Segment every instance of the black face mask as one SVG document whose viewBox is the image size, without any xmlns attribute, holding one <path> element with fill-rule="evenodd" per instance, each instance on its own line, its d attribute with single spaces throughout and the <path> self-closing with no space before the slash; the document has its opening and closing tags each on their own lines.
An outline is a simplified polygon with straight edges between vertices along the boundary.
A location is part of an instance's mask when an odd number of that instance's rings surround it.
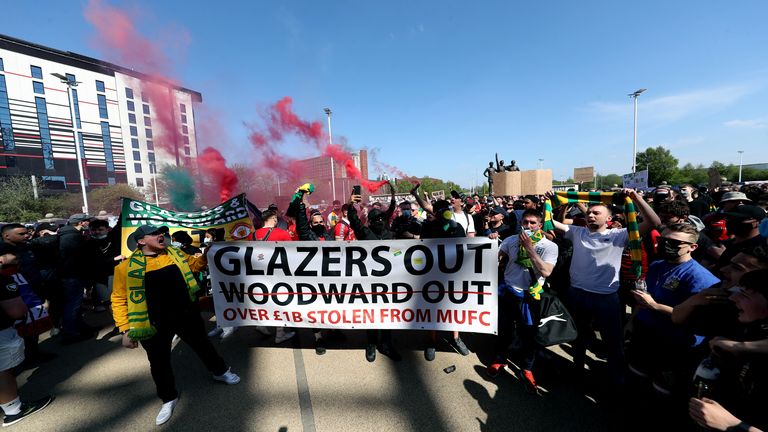
<svg viewBox="0 0 768 432">
<path fill-rule="evenodd" d="M 384 230 L 385 226 L 384 220 L 378 219 L 374 220 L 371 220 L 369 224 L 370 229 L 376 233 L 380 233 Z"/>
<path fill-rule="evenodd" d="M 726 221 L 726 228 L 728 233 L 738 236 L 745 236 L 749 234 L 752 230 L 753 226 L 751 222 L 730 221 Z"/>
<path fill-rule="evenodd" d="M 311 228 L 312 231 L 317 235 L 323 235 L 325 232 L 324 226 L 321 224 L 319 225 L 313 225 Z"/>
<path fill-rule="evenodd" d="M 661 236 L 658 240 L 658 252 L 661 258 L 667 261 L 673 261 L 681 256 L 680 247 L 675 243 L 671 242 Z"/>
</svg>

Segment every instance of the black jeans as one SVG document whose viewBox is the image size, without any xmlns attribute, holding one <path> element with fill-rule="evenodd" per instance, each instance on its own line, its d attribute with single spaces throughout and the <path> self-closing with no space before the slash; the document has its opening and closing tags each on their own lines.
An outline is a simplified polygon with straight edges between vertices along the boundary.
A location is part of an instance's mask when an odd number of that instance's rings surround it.
<svg viewBox="0 0 768 432">
<path fill-rule="evenodd" d="M 525 370 L 532 370 L 538 346 L 535 341 L 538 328 L 540 302 L 529 302 L 532 322 L 528 324 L 522 312 L 523 299 L 508 292 L 499 298 L 499 330 L 497 340 L 497 354 L 501 357 L 506 358 L 511 344 L 515 341 L 519 342 L 519 347 L 515 348 L 517 358 L 520 362 L 519 366 Z"/>
<path fill-rule="evenodd" d="M 171 366 L 171 345 L 174 334 L 178 336 L 193 349 L 209 371 L 215 375 L 222 375 L 228 370 L 228 366 L 217 352 L 207 336 L 202 318 L 197 311 L 190 311 L 156 326 L 158 332 L 152 338 L 142 341 L 141 345 L 145 349 L 150 364 L 151 374 L 156 386 L 158 397 L 165 403 L 175 399 L 179 396 L 175 386 L 175 380 Z"/>
</svg>

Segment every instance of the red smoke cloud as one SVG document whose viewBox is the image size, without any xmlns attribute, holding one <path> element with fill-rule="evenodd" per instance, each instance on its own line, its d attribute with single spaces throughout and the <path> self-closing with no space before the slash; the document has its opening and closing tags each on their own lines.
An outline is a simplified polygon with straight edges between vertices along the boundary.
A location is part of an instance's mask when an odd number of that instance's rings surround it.
<svg viewBox="0 0 768 432">
<path fill-rule="evenodd" d="M 217 184 L 219 192 L 219 200 L 223 202 L 235 195 L 238 184 L 238 178 L 234 171 L 226 166 L 226 161 L 219 151 L 213 148 L 209 147 L 204 149 L 202 153 L 198 156 L 198 163 L 201 170 L 213 178 L 217 180 Z"/>
</svg>

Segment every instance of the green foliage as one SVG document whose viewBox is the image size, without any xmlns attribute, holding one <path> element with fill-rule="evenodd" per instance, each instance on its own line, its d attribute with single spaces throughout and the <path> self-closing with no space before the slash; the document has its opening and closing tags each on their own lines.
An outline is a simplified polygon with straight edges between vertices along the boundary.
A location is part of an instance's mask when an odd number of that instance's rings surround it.
<svg viewBox="0 0 768 432">
<path fill-rule="evenodd" d="M 117 215 L 121 211 L 122 197 L 143 201 L 147 198 L 137 189 L 127 184 L 116 184 L 114 185 L 101 187 L 94 189 L 88 193 L 89 210 L 91 214 L 96 215 L 99 211 L 104 210 L 111 214 Z"/>
<path fill-rule="evenodd" d="M 637 154 L 637 166 L 638 170 L 642 170 L 648 168 L 649 172 L 648 177 L 649 186 L 656 186 L 665 181 L 670 183 L 676 180 L 678 172 L 678 159 L 673 156 L 669 150 L 660 146 L 655 148 L 649 148 L 644 151 Z"/>
<path fill-rule="evenodd" d="M 26 177 L 5 177 L 0 180 L 0 222 L 30 222 L 43 218 L 46 213 L 50 212 L 55 214 L 62 212 L 60 200 L 44 196 L 45 190 L 41 185 L 38 185 L 38 194 L 40 198 L 36 200 L 34 197 L 33 189 L 30 178 Z"/>
</svg>

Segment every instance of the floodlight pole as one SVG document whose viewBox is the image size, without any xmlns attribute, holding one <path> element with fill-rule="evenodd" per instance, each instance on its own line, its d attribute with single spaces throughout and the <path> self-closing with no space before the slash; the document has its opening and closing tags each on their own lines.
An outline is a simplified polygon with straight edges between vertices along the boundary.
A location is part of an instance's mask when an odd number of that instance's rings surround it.
<svg viewBox="0 0 768 432">
<path fill-rule="evenodd" d="M 738 182 L 741 183 L 742 181 L 742 173 L 743 159 L 743 155 L 744 151 L 740 150 L 736 152 L 740 153 L 739 154 L 740 159 L 739 164 L 739 169 Z"/>
<path fill-rule="evenodd" d="M 64 75 L 56 73 L 52 74 L 52 75 L 60 79 L 62 83 L 67 85 L 69 102 L 69 107 L 72 123 L 73 135 L 76 153 L 76 159 L 78 167 L 81 188 L 83 200 L 83 212 L 88 215 L 88 203 L 85 183 L 84 172 L 81 155 L 81 150 L 79 142 L 79 133 L 76 120 L 74 106 L 73 87 L 77 86 L 78 82 L 74 80 L 71 80 Z"/>
<path fill-rule="evenodd" d="M 634 116 L 633 139 L 633 155 L 632 172 L 635 173 L 636 171 L 636 165 L 637 143 L 637 134 L 638 112 L 638 104 L 637 100 L 638 96 L 647 89 L 640 89 L 628 95 L 633 98 L 634 106 Z"/>
<path fill-rule="evenodd" d="M 330 157 L 331 167 L 331 178 L 332 198 L 335 202 L 336 198 L 335 173 L 333 156 Z M 328 127 L 329 145 L 333 145 L 332 137 L 331 118 L 332 112 L 330 108 L 325 108 L 324 111 L 326 113 L 328 122 Z"/>
</svg>

